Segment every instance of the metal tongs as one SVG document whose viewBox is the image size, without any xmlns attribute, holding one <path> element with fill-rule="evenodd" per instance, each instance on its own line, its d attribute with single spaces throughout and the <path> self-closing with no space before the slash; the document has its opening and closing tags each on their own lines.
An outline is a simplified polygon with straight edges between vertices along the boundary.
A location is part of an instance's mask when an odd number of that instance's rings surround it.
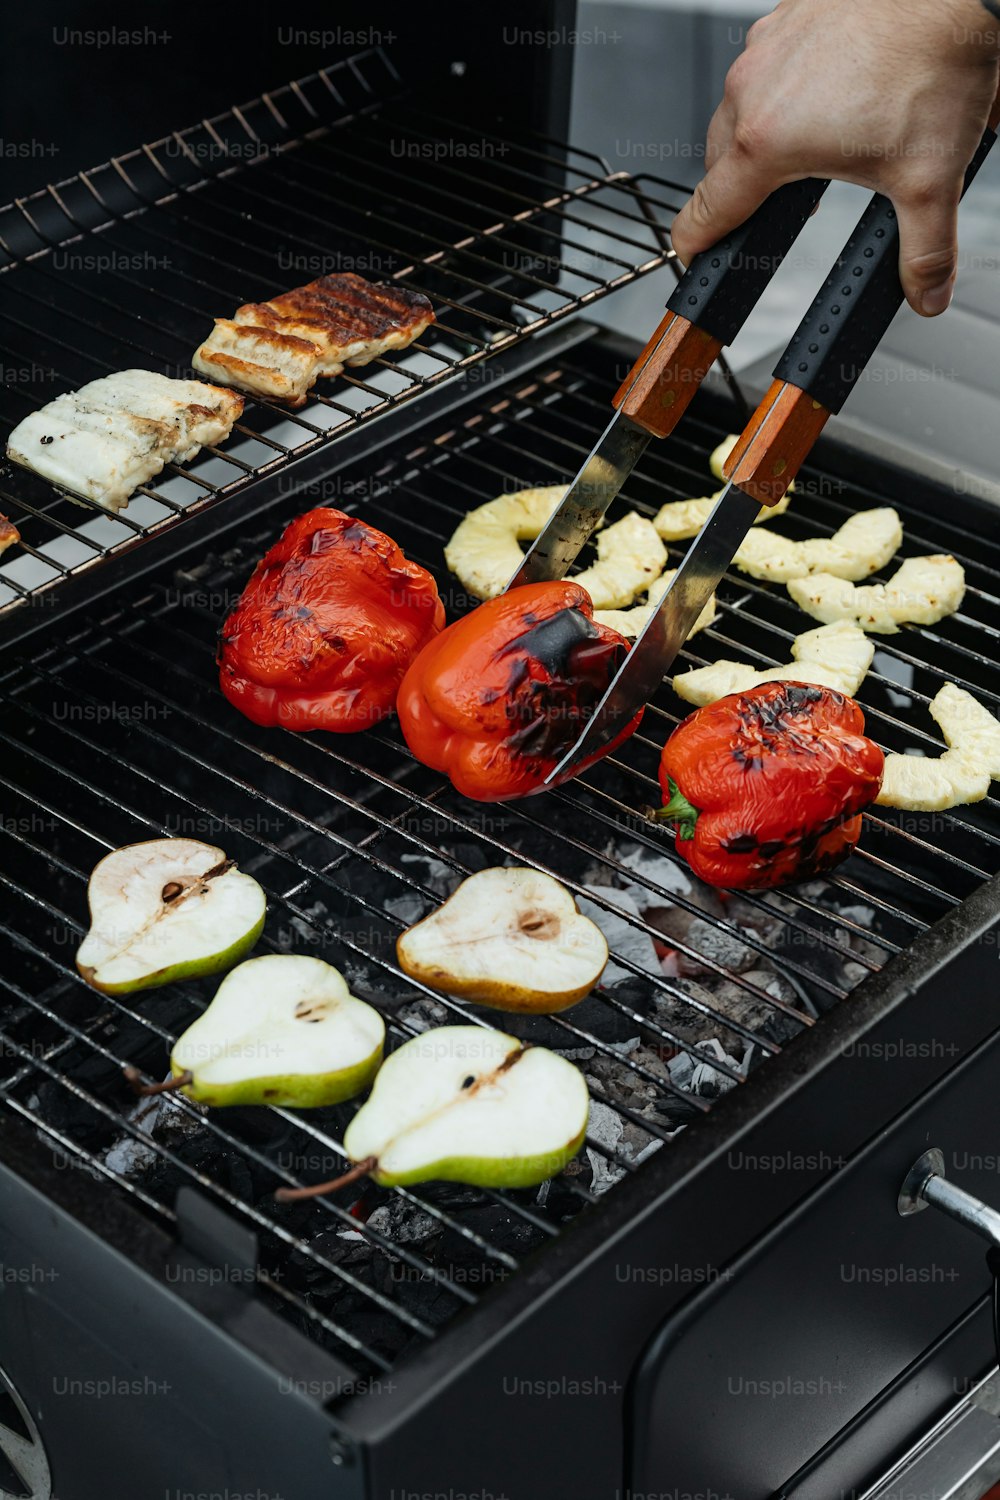
<svg viewBox="0 0 1000 1500">
<path fill-rule="evenodd" d="M 775 505 L 786 493 L 830 416 L 839 412 L 905 298 L 898 273 L 899 230 L 890 200 L 875 194 L 775 368 L 773 382 L 723 466 L 727 483 L 660 602 L 574 744 L 546 778 L 551 785 L 575 774 L 613 740 L 657 689 L 764 505 Z M 652 438 L 670 435 L 723 347 L 735 338 L 824 192 L 827 182 L 806 178 L 778 189 L 744 225 L 695 259 L 667 303 L 668 312 L 614 398 L 615 413 L 556 510 L 507 587 L 563 578 L 598 526 Z M 967 189 L 993 145 L 1000 114 L 1000 100 L 964 180 Z"/>
</svg>

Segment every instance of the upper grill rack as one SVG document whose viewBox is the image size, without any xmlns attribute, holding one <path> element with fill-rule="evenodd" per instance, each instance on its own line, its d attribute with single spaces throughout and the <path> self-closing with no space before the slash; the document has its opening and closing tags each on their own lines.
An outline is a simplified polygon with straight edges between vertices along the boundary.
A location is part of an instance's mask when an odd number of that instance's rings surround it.
<svg viewBox="0 0 1000 1500">
<path fill-rule="evenodd" d="M 920 934 L 1000 866 L 1000 803 L 914 818 L 886 811 L 867 817 L 862 851 L 833 879 L 785 892 L 721 899 L 687 882 L 669 841 L 636 813 L 651 798 L 658 743 L 684 708 L 665 687 L 637 737 L 575 784 L 506 808 L 470 805 L 408 755 L 393 726 L 347 739 L 270 734 L 246 723 L 219 699 L 212 658 L 214 631 L 258 554 L 304 497 L 294 497 L 231 552 L 140 584 L 38 660 L 7 666 L 2 761 L 0 977 L 10 1003 L 0 1033 L 0 1099 L 37 1130 L 61 1162 L 114 1182 L 148 1211 L 170 1222 L 177 1186 L 190 1181 L 259 1232 L 263 1293 L 365 1375 L 378 1374 L 458 1312 L 670 1136 Z M 511 859 L 549 870 L 616 923 L 610 943 L 614 965 L 596 995 L 564 1015 L 526 1023 L 534 1039 L 581 1055 L 594 1100 L 586 1161 L 537 1192 L 483 1193 L 443 1184 L 363 1195 L 357 1217 L 336 1199 L 275 1208 L 272 1187 L 338 1171 L 349 1106 L 327 1111 L 200 1111 L 181 1098 L 131 1108 L 118 1070 L 126 1062 L 162 1077 L 170 1041 L 205 1007 L 212 984 L 174 986 L 138 1000 L 95 996 L 74 973 L 72 954 L 82 934 L 86 874 L 108 848 L 168 832 L 216 841 L 266 885 L 270 916 L 260 951 L 314 951 L 343 969 L 356 992 L 383 1010 L 393 1046 L 432 1021 L 488 1022 L 483 1012 L 434 995 L 398 973 L 393 940 L 463 872 Z M 453 609 L 464 602 L 442 565 L 443 542 L 466 509 L 507 487 L 562 479 L 576 468 L 614 382 L 613 360 L 586 346 L 500 399 L 483 397 L 460 425 L 387 450 L 360 507 L 435 573 Z M 994 707 L 993 662 L 973 644 L 1000 628 L 1000 536 L 918 508 L 907 480 L 906 552 L 951 549 L 966 565 L 971 589 L 960 616 L 886 641 L 861 691 L 871 733 L 887 747 L 936 749 L 923 706 L 944 678 L 963 683 Z M 732 652 L 762 665 L 783 658 L 803 618 L 784 594 L 731 575 L 720 588 L 721 622 L 695 640 L 692 662 Z M 651 450 L 629 485 L 629 504 L 643 511 L 707 487 L 705 456 L 725 427 L 703 395 L 668 448 Z M 833 532 L 852 509 L 892 499 L 811 469 L 781 526 L 795 535 Z"/>
<path fill-rule="evenodd" d="M 307 406 L 294 413 L 266 400 L 250 399 L 230 439 L 186 465 L 170 464 L 115 517 L 82 496 L 69 501 L 47 483 L 10 463 L 0 465 L 0 507 L 21 531 L 22 542 L 0 561 L 0 614 L 25 602 L 53 603 L 53 590 L 116 555 L 312 455 L 353 430 L 650 271 L 671 257 L 665 229 L 678 205 L 668 182 L 614 172 L 595 155 L 546 140 L 481 133 L 398 104 L 402 86 L 390 60 L 379 47 L 196 126 L 180 131 L 0 210 L 0 375 L 0 436 L 55 394 L 116 370 L 136 365 L 187 378 L 192 354 L 219 316 L 325 273 L 354 270 L 373 280 L 392 280 L 430 295 L 439 320 L 408 350 L 318 385 Z"/>
</svg>

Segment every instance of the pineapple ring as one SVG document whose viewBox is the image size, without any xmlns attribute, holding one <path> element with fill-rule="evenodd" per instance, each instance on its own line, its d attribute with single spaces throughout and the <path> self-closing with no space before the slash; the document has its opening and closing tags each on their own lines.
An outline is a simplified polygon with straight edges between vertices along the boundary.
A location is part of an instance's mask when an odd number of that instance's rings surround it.
<svg viewBox="0 0 1000 1500">
<path fill-rule="evenodd" d="M 886 755 L 882 787 L 876 803 L 912 811 L 933 812 L 982 800 L 989 793 L 991 779 L 1000 779 L 1000 725 L 989 710 L 970 694 L 951 683 L 945 683 L 928 707 L 949 748 L 937 758 L 891 753 Z"/>
<path fill-rule="evenodd" d="M 824 622 L 850 621 L 866 631 L 883 634 L 896 633 L 901 623 L 910 622 L 930 625 L 955 612 L 961 605 L 965 589 L 964 569 L 951 555 L 932 555 L 906 559 L 888 583 L 858 586 L 825 572 L 787 582 L 788 593 L 807 613 Z"/>
<path fill-rule="evenodd" d="M 707 666 L 676 675 L 673 680 L 674 691 L 684 700 L 698 706 L 704 706 L 729 693 L 744 692 L 763 683 L 776 680 L 800 681 L 830 688 L 853 697 L 871 664 L 875 648 L 862 630 L 847 622 L 839 622 L 806 631 L 793 641 L 791 649 L 793 662 L 771 669 L 757 670 L 748 664 L 724 659 Z"/>
<path fill-rule="evenodd" d="M 536 539 L 566 493 L 567 485 L 557 484 L 504 493 L 472 510 L 460 523 L 445 548 L 445 562 L 471 596 L 481 600 L 492 598 L 502 593 L 523 560 L 523 553 L 519 543 Z"/>
<path fill-rule="evenodd" d="M 645 627 L 655 607 L 660 601 L 667 590 L 676 570 L 668 570 L 649 587 L 646 602 L 626 610 L 595 610 L 595 621 L 615 629 L 629 640 L 637 638 Z M 713 593 L 688 635 L 687 640 L 701 630 L 713 624 L 717 616 L 717 604 L 716 597 Z"/>
<path fill-rule="evenodd" d="M 855 513 L 831 536 L 794 541 L 763 528 L 748 532 L 734 560 L 739 570 L 759 580 L 783 583 L 822 572 L 844 580 L 860 581 L 879 571 L 889 563 L 902 543 L 903 531 L 898 513 L 888 506 Z"/>
<path fill-rule="evenodd" d="M 561 484 L 505 493 L 470 512 L 459 525 L 445 548 L 445 562 L 472 597 L 485 600 L 501 595 L 524 558 L 520 542 L 536 540 L 565 494 L 567 486 Z M 590 592 L 595 608 L 607 610 L 627 607 L 662 573 L 668 555 L 651 521 L 631 512 L 596 536 L 598 561 L 573 579 Z"/>
</svg>

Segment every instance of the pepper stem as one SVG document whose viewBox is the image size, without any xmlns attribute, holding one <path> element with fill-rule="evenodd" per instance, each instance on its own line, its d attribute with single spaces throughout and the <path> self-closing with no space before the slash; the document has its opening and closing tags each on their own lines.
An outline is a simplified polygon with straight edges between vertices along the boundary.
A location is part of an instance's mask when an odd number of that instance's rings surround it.
<svg viewBox="0 0 1000 1500">
<path fill-rule="evenodd" d="M 701 811 L 686 799 L 673 779 L 668 777 L 669 800 L 662 808 L 653 812 L 650 817 L 656 821 L 676 824 L 678 838 L 682 841 L 692 840 L 695 835 L 695 826 Z"/>
</svg>

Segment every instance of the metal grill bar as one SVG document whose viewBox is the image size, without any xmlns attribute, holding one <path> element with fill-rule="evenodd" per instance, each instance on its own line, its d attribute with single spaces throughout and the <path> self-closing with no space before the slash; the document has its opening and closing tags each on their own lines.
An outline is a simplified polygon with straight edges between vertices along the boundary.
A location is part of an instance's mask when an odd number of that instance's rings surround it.
<svg viewBox="0 0 1000 1500">
<path fill-rule="evenodd" d="M 626 175 L 611 173 L 597 157 L 565 147 L 541 151 L 529 140 L 487 139 L 504 157 L 488 186 L 436 154 L 400 170 L 392 164 L 393 131 L 408 130 L 421 149 L 443 128 L 464 142 L 462 127 L 387 112 L 394 69 L 377 49 L 346 64 L 54 185 L 0 212 L 0 244 L 6 257 L 0 291 L 10 355 L 31 371 L 0 403 L 0 426 L 5 430 L 55 393 L 131 362 L 182 373 L 214 316 L 228 316 L 237 300 L 233 281 L 259 299 L 308 277 L 279 269 L 283 244 L 333 270 L 374 251 L 391 279 L 425 290 L 444 316 L 409 350 L 323 384 L 302 412 L 290 413 L 271 401 L 250 400 L 232 439 L 185 465 L 173 464 L 137 492 L 155 507 L 150 515 L 114 517 L 81 495 L 71 505 L 37 477 L 19 470 L 3 484 L 3 502 L 25 541 L 0 562 L 0 614 L 52 589 L 62 590 L 102 561 L 276 473 L 285 461 L 307 454 L 668 260 L 665 226 L 676 206 L 668 183 L 640 214 Z M 228 142 L 234 134 L 262 152 L 233 166 Z M 218 148 L 222 170 L 203 169 L 208 147 Z M 364 160 L 369 180 L 359 178 L 355 161 Z M 573 265 L 586 252 L 593 264 Z M 80 504 L 92 521 L 80 523 Z"/>
<path fill-rule="evenodd" d="M 266 886 L 271 916 L 262 951 L 285 951 L 277 919 L 360 975 L 351 985 L 383 1010 L 393 1040 L 419 1033 L 421 1004 L 451 1019 L 488 1026 L 487 1017 L 404 977 L 392 959 L 394 936 L 415 918 L 398 908 L 397 894 L 428 908 L 440 899 L 437 868 L 459 878 L 483 863 L 513 861 L 549 871 L 635 937 L 668 946 L 674 973 L 612 941 L 620 981 L 602 983 L 583 1012 L 547 1018 L 550 1045 L 584 1050 L 591 1096 L 632 1133 L 613 1138 L 591 1129 L 588 1158 L 613 1174 L 628 1174 L 710 1101 L 673 1080 L 665 1060 L 707 1061 L 720 1084 L 734 1085 L 935 921 L 996 866 L 1000 835 L 996 798 L 945 820 L 947 842 L 888 811 L 868 818 L 865 849 L 834 882 L 712 906 L 673 880 L 681 864 L 661 831 L 636 819 L 635 807 L 651 800 L 658 744 L 686 709 L 664 687 L 639 734 L 568 788 L 485 815 L 412 759 L 392 726 L 336 742 L 255 730 L 216 698 L 212 652 L 217 610 L 161 577 L 143 585 L 33 661 L 8 666 L 0 688 L 14 709 L 1 732 L 3 805 L 51 820 L 45 838 L 4 819 L 0 834 L 17 854 L 16 875 L 0 876 L 6 895 L 0 942 L 28 967 L 8 988 L 13 1006 L 0 1040 L 9 1064 L 0 1099 L 48 1139 L 170 1221 L 169 1184 L 191 1180 L 259 1229 L 266 1258 L 292 1252 L 326 1279 L 321 1293 L 275 1281 L 270 1294 L 361 1368 L 384 1370 L 477 1295 L 455 1275 L 447 1250 L 407 1241 L 330 1199 L 296 1207 L 294 1219 L 267 1206 L 271 1185 L 301 1178 L 279 1155 L 283 1140 L 309 1142 L 331 1162 L 343 1158 L 342 1128 L 325 1117 L 287 1110 L 255 1111 L 252 1131 L 237 1112 L 204 1114 L 183 1097 L 162 1105 L 166 1115 L 197 1124 L 198 1158 L 187 1160 L 147 1117 L 126 1117 L 118 1067 L 131 1061 L 155 1077 L 171 1041 L 205 1005 L 204 986 L 171 986 L 168 1011 L 93 995 L 51 944 L 53 926 L 76 938 L 88 865 L 111 846 L 171 830 L 176 810 L 197 819 Z M 591 392 L 611 387 L 609 357 L 592 350 L 549 368 L 512 393 L 481 399 L 459 420 L 380 454 L 375 497 L 363 509 L 448 588 L 442 545 L 465 511 L 503 489 L 569 477 L 603 406 Z M 478 1218 L 431 1186 L 381 1196 L 435 1225 L 435 1236 L 502 1274 L 517 1274 L 524 1248 L 550 1241 L 564 1220 L 596 1201 L 596 1182 L 569 1172 L 539 1193 L 475 1194 Z M 886 644 L 882 667 L 861 690 L 874 731 L 904 744 L 935 742 L 906 723 L 890 691 L 924 705 L 956 657 L 948 623 Z M 697 650 L 725 649 L 766 664 L 793 634 L 786 601 L 734 574 L 720 588 L 721 622 Z M 629 503 L 644 513 L 707 487 L 704 455 L 722 434 L 694 412 L 682 441 L 651 453 L 631 484 Z M 71 1097 L 109 1142 L 128 1136 L 154 1154 L 160 1177 L 113 1171 L 93 1147 L 91 1127 L 63 1125 L 54 1096 Z M 289 513 L 283 504 L 224 563 L 202 560 L 207 589 L 229 598 Z M 824 495 L 781 521 L 798 534 L 828 533 L 856 506 L 853 492 L 834 504 Z M 431 1313 L 409 1284 L 389 1290 L 373 1267 L 399 1262 L 444 1299 Z M 630 910 L 621 890 L 643 893 L 689 925 L 666 935 L 645 905 Z M 965 610 L 973 629 L 992 604 L 984 559 Z M 235 1158 L 260 1175 L 252 1194 L 228 1186 L 220 1165 Z M 332 1246 L 351 1229 L 372 1258 L 346 1266 Z M 100 719 L 106 705 L 147 705 L 158 717 Z M 732 965 L 714 944 L 736 941 L 749 957 Z M 911 656 L 919 665 L 906 687 L 890 674 Z M 731 1061 L 700 1049 L 703 1037 L 721 1038 Z M 265 811 L 270 822 L 243 820 L 248 809 Z M 616 986 L 641 982 L 642 998 Z M 639 1049 L 608 1039 L 635 1036 Z"/>
</svg>

